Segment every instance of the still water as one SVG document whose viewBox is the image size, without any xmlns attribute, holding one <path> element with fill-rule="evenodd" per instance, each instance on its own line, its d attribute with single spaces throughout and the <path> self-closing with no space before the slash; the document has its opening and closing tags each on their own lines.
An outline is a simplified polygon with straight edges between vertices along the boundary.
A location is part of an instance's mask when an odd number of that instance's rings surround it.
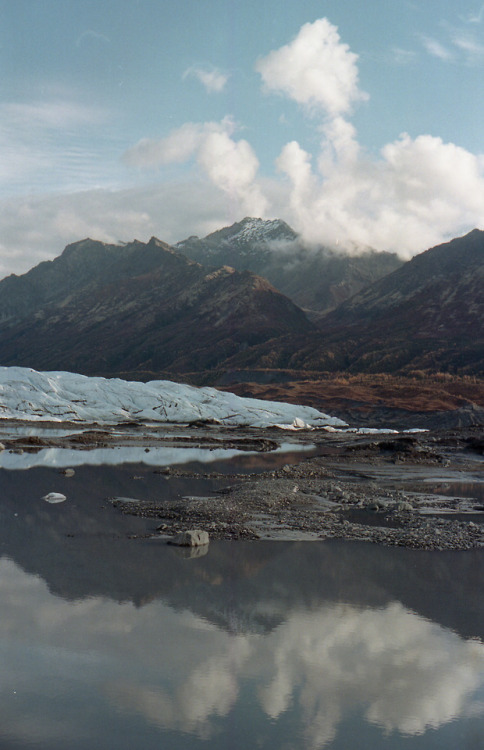
<svg viewBox="0 0 484 750">
<path fill-rule="evenodd" d="M 127 538 L 129 532 L 149 531 L 148 521 L 124 516 L 103 499 L 103 493 L 145 496 L 158 491 L 170 481 L 145 469 L 83 467 L 70 482 L 46 467 L 16 472 L 0 471 L 0 648 L 2 663 L 0 674 L 0 746 L 2 750 L 109 749 L 283 749 L 457 750 L 484 748 L 484 552 L 439 553 L 383 548 L 361 543 L 212 543 L 205 555 L 190 557 L 155 540 Z M 65 491 L 67 501 L 56 506 L 42 502 L 41 496 L 51 490 Z"/>
</svg>

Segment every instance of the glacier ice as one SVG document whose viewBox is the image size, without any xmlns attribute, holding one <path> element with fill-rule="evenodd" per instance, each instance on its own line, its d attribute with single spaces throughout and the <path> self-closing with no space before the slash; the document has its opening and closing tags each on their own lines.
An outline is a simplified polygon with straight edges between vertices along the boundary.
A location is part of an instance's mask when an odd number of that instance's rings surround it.
<svg viewBox="0 0 484 750">
<path fill-rule="evenodd" d="M 39 372 L 29 368 L 15 367 L 0 367 L 0 418 L 36 421 L 48 421 L 114 424 L 130 421 L 143 423 L 158 422 L 188 424 L 198 421 L 215 422 L 225 426 L 246 426 L 263 428 L 276 425 L 280 426 L 343 427 L 347 425 L 341 420 L 327 415 L 311 407 L 240 397 L 233 394 L 206 387 L 201 388 L 167 381 L 152 381 L 145 383 L 114 378 L 91 377 L 67 372 Z"/>
</svg>

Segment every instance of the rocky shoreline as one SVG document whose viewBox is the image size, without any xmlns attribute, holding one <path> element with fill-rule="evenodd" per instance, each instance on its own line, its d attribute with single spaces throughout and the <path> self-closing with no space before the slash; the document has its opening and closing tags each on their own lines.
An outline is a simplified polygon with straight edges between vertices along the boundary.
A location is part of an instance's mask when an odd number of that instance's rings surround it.
<svg viewBox="0 0 484 750">
<path fill-rule="evenodd" d="M 122 448 L 127 461 L 144 461 L 144 471 L 159 477 L 149 498 L 105 497 L 106 505 L 125 515 L 146 519 L 147 533 L 140 534 L 134 522 L 132 538 L 146 538 L 169 542 L 184 531 L 199 530 L 213 539 L 248 540 L 305 540 L 346 539 L 427 550 L 465 550 L 484 547 L 484 429 L 478 426 L 445 431 L 399 433 L 354 431 L 300 430 L 289 433 L 293 452 L 286 455 L 288 432 L 276 429 L 230 428 L 204 423 L 185 426 L 129 423 L 114 426 L 62 424 L 23 425 L 4 422 L 0 438 L 11 465 L 19 458 L 25 467 L 44 465 L 42 455 L 53 449 L 63 449 L 82 466 L 101 448 L 102 462 Z M 160 448 L 177 456 L 177 463 L 169 464 L 158 460 Z M 182 463 L 188 453 L 206 457 L 196 466 Z M 75 470 L 64 465 L 58 473 L 74 478 Z M 185 494 L 182 487 L 192 487 Z"/>
<path fill-rule="evenodd" d="M 299 433 L 297 440 L 314 442 L 317 454 L 300 462 L 260 473 L 230 475 L 213 472 L 202 474 L 204 478 L 224 482 L 224 487 L 205 497 L 184 496 L 177 500 L 139 503 L 113 499 L 113 503 L 124 513 L 153 519 L 157 537 L 170 541 L 174 535 L 194 528 L 206 531 L 212 539 L 289 540 L 320 540 L 336 538 L 430 550 L 465 550 L 484 546 L 484 514 L 482 469 L 484 465 L 482 430 L 476 428 L 448 433 L 364 436 L 353 434 L 317 436 L 313 433 Z M 177 467 L 157 470 L 166 476 L 175 478 L 201 476 Z M 464 497 L 460 491 L 463 484 L 472 489 Z M 436 491 L 443 483 L 447 494 Z"/>
</svg>

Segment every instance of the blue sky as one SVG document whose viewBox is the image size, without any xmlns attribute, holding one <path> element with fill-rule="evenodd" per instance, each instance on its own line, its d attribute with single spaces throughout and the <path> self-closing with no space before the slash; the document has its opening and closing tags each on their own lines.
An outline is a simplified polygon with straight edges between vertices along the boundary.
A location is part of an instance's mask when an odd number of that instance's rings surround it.
<svg viewBox="0 0 484 750">
<path fill-rule="evenodd" d="M 201 235 L 249 215 L 284 218 L 311 243 L 328 243 L 344 249 L 367 245 L 411 254 L 484 223 L 484 7 L 479 2 L 431 0 L 422 3 L 375 0 L 363 5 L 355 0 L 238 0 L 0 0 L 0 225 L 0 275 L 25 271 L 38 261 L 59 254 L 66 243 L 88 236 L 108 241 L 146 240 L 153 234 L 171 243 L 195 233 Z"/>
</svg>

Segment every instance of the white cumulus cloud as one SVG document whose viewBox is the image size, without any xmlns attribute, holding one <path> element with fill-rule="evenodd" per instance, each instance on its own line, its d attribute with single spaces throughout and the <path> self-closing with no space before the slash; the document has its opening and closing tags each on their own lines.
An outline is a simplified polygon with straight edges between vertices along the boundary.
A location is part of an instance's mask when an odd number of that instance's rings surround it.
<svg viewBox="0 0 484 750">
<path fill-rule="evenodd" d="M 231 199 L 240 205 L 244 213 L 259 215 L 266 213 L 267 203 L 255 180 L 259 165 L 258 159 L 249 143 L 245 140 L 235 141 L 225 132 L 210 132 L 203 140 L 198 153 L 198 162 L 214 185 L 220 188 Z"/>
<path fill-rule="evenodd" d="M 372 159 L 358 152 L 354 141 L 347 135 L 346 141 L 337 133 L 339 141 L 324 140 L 317 172 L 310 169 L 311 157 L 294 142 L 284 147 L 278 160 L 279 167 L 290 179 L 290 223 L 311 243 L 323 242 L 350 247 L 352 243 L 362 246 L 372 246 L 377 249 L 397 251 L 408 257 L 472 226 L 484 226 L 484 177 L 482 160 L 464 149 L 435 137 L 423 135 L 413 139 L 406 133 L 383 148 L 379 159 Z"/>
<path fill-rule="evenodd" d="M 267 202 L 256 180 L 259 164 L 256 154 L 250 144 L 244 139 L 236 141 L 232 136 L 235 130 L 235 125 L 231 117 L 226 117 L 221 122 L 187 123 L 171 132 L 164 138 L 158 140 L 144 139 L 126 152 L 124 158 L 129 166 L 154 168 L 174 163 L 185 162 L 193 158 L 209 180 L 227 196 L 232 205 L 231 214 L 236 218 L 242 213 L 264 215 L 267 209 Z"/>
<path fill-rule="evenodd" d="M 65 244 L 89 236 L 106 241 L 148 239 L 153 233 L 169 243 L 184 239 L 191 234 L 204 235 L 241 219 L 245 215 L 283 218 L 311 244 L 353 249 L 358 246 L 398 252 L 407 257 L 476 227 L 484 228 L 484 157 L 430 134 L 396 136 L 375 155 L 365 152 L 351 117 L 353 106 L 368 97 L 359 86 L 358 56 L 342 41 L 337 28 L 325 18 L 303 25 L 293 40 L 259 59 L 256 65 L 266 91 L 278 93 L 299 104 L 315 134 L 310 148 L 290 134 L 275 163 L 278 172 L 272 176 L 260 175 L 258 154 L 247 136 L 243 139 L 232 117 L 202 122 L 187 122 L 158 138 L 142 138 L 119 157 L 124 141 L 117 146 L 108 134 L 109 112 L 74 99 L 69 92 L 50 91 L 47 101 L 7 102 L 0 105 L 0 274 L 26 272 L 35 262 L 58 255 Z M 450 63 L 478 64 L 484 54 L 484 48 L 469 29 L 447 28 L 443 42 L 434 37 L 418 36 L 430 54 Z M 185 71 L 213 90 L 224 86 L 219 69 L 198 66 Z M 416 54 L 394 49 L 404 63 Z"/>
<path fill-rule="evenodd" d="M 309 243 L 331 245 L 349 249 L 356 246 L 395 251 L 407 257 L 474 227 L 484 225 L 484 163 L 482 158 L 437 137 L 425 134 L 414 138 L 404 134 L 382 148 L 378 157 L 370 156 L 360 146 L 356 129 L 349 119 L 352 104 L 366 96 L 359 88 L 357 57 L 341 40 L 337 30 L 326 18 L 310 24 L 305 24 L 292 42 L 259 60 L 256 66 L 267 89 L 282 93 L 319 117 L 316 127 L 321 136 L 319 151 L 310 155 L 296 140 L 284 145 L 275 165 L 287 176 L 288 198 L 282 215 Z M 434 39 L 421 37 L 429 53 L 443 59 L 451 59 L 454 54 Z"/>
<path fill-rule="evenodd" d="M 258 60 L 256 70 L 260 73 L 267 89 L 285 94 L 297 102 L 311 109 L 321 109 L 331 115 L 346 113 L 350 110 L 353 102 L 367 98 L 366 94 L 359 89 L 357 61 L 358 56 L 350 50 L 347 44 L 342 43 L 337 28 L 323 17 L 314 22 L 303 25 L 298 34 L 291 43 L 271 52 L 265 57 Z"/>
</svg>

